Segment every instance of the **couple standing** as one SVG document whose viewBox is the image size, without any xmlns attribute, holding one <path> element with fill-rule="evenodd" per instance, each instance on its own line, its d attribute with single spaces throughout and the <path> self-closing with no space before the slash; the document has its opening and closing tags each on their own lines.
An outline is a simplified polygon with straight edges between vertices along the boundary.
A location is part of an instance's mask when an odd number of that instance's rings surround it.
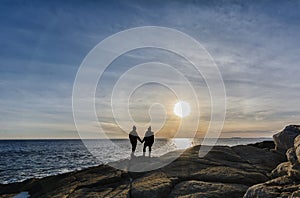
<svg viewBox="0 0 300 198">
<path fill-rule="evenodd" d="M 133 155 L 136 149 L 137 144 L 137 140 L 138 140 L 142 143 L 145 142 L 143 148 L 143 156 L 145 156 L 146 148 L 147 147 L 149 147 L 149 156 L 151 156 L 151 148 L 154 142 L 154 134 L 151 130 L 151 126 L 148 127 L 148 129 L 145 134 L 145 136 L 142 141 L 137 133 L 136 128 L 134 125 L 133 128 L 129 135 L 130 142 L 132 146 L 132 155 Z"/>
</svg>

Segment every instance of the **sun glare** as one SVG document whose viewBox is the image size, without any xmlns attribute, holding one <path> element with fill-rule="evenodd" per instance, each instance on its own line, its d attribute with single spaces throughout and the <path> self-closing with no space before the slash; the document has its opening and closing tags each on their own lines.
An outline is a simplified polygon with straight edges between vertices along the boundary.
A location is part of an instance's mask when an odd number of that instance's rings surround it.
<svg viewBox="0 0 300 198">
<path fill-rule="evenodd" d="M 189 115 L 191 110 L 190 107 L 189 103 L 188 103 L 184 101 L 180 101 L 174 105 L 174 109 L 173 110 L 175 114 L 176 115 L 182 118 L 187 116 Z"/>
</svg>

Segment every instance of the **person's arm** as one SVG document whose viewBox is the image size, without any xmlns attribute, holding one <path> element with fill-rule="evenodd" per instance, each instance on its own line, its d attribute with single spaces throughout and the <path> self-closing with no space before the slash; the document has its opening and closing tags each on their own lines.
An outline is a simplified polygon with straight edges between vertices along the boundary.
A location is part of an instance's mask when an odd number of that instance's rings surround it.
<svg viewBox="0 0 300 198">
<path fill-rule="evenodd" d="M 140 137 L 138 136 L 137 135 L 138 140 L 142 143 L 142 141 Z"/>
</svg>

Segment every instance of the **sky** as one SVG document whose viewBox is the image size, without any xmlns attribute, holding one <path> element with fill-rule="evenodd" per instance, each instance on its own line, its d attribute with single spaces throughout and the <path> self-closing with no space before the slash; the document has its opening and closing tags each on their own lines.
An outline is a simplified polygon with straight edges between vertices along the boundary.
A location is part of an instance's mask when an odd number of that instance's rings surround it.
<svg viewBox="0 0 300 198">
<path fill-rule="evenodd" d="M 224 82 L 226 93 L 226 117 L 221 137 L 269 137 L 289 124 L 299 124 L 300 112 L 300 65 L 300 2 L 295 0 L 281 1 L 264 0 L 260 1 L 241 1 L 237 0 L 221 1 L 126 1 L 1 1 L 0 10 L 0 139 L 79 138 L 73 119 L 72 104 L 72 91 L 77 71 L 87 54 L 100 42 L 111 35 L 130 28 L 145 26 L 160 26 L 176 29 L 192 37 L 202 44 L 216 62 Z M 191 105 L 191 114 L 187 119 L 189 124 L 200 123 L 197 131 L 192 131 L 187 125 L 185 137 L 203 136 L 208 126 L 210 115 L 210 98 L 205 81 L 191 70 L 189 64 L 180 57 L 164 50 L 152 49 L 141 49 L 124 54 L 111 64 L 99 81 L 95 97 L 96 102 L 95 106 L 99 123 L 86 122 L 86 133 L 92 138 L 103 132 L 110 137 L 117 138 L 126 137 L 131 128 L 132 122 L 122 115 L 127 108 L 118 101 L 119 111 L 115 112 L 125 123 L 122 129 L 118 126 L 111 111 L 111 98 L 113 86 L 125 71 L 138 64 L 156 61 L 172 65 L 187 76 L 199 96 L 199 110 L 189 98 L 188 90 L 182 79 L 169 77 L 168 82 L 174 85 Z M 142 135 L 150 124 L 159 137 L 172 137 L 182 120 L 173 113 L 172 109 L 177 100 L 173 93 L 167 88 L 151 82 L 139 88 L 132 95 L 129 102 L 130 106 L 129 110 Z M 133 73 L 131 79 L 140 79 L 151 76 L 164 78 L 169 71 L 163 67 L 148 65 L 139 73 Z M 200 110 L 201 118 L 192 113 Z M 161 124 L 162 120 L 167 122 Z"/>
</svg>

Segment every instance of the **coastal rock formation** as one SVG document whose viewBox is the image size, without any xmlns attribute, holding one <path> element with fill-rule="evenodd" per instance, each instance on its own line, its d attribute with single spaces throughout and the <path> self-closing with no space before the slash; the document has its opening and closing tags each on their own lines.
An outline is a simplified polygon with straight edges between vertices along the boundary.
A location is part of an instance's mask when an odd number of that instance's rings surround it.
<svg viewBox="0 0 300 198">
<path fill-rule="evenodd" d="M 289 198 L 300 197 L 300 156 L 299 152 L 300 144 L 300 135 L 294 139 L 294 143 L 292 147 L 287 150 L 286 155 L 288 161 L 280 164 L 272 171 L 271 176 L 273 179 L 264 183 L 255 185 L 249 188 L 245 194 L 244 198 L 258 197 L 275 198 L 285 198 L 285 197 Z"/>
<path fill-rule="evenodd" d="M 295 152 L 293 152 L 295 160 L 294 162 L 295 164 L 297 163 L 296 160 L 300 163 L 300 136 L 297 136 L 295 139 L 294 143 L 294 147 L 293 151 Z"/>
<path fill-rule="evenodd" d="M 184 181 L 175 186 L 174 190 L 171 193 L 169 197 L 171 198 L 182 197 L 234 197 L 242 197 L 245 191 L 247 190 L 248 186 L 244 185 L 225 183 L 206 182 L 194 180 L 190 180 L 192 181 Z"/>
<path fill-rule="evenodd" d="M 85 170 L 67 173 L 55 176 L 51 176 L 40 179 L 31 179 L 20 183 L 16 183 L 5 185 L 0 185 L 0 197 L 11 197 L 19 191 L 29 191 L 30 197 L 99 197 L 104 197 L 108 195 L 118 197 L 124 197 L 128 194 L 129 186 L 129 179 L 128 175 L 121 171 L 113 169 L 109 166 L 105 165 L 100 165 L 102 166 L 92 167 Z"/>
<path fill-rule="evenodd" d="M 290 126 L 286 126 L 284 130 L 274 135 L 273 137 L 275 144 L 275 149 L 284 153 L 290 148 L 294 146 L 294 140 L 299 134 L 300 136 L 300 125 L 288 125 Z"/>
<path fill-rule="evenodd" d="M 285 156 L 274 150 L 274 143 L 270 142 L 264 142 L 257 144 L 236 146 L 232 147 L 224 146 L 216 146 L 203 158 L 198 157 L 199 146 L 195 146 L 184 151 L 180 157 L 168 165 L 157 170 L 139 173 L 117 170 L 107 165 L 101 165 L 84 170 L 38 179 L 31 179 L 23 182 L 4 185 L 0 185 L 0 197 L 11 197 L 21 192 L 28 192 L 31 197 L 105 197 L 130 197 L 135 198 L 146 197 L 220 197 L 224 198 L 229 197 L 243 197 L 248 188 L 255 184 L 265 182 L 270 179 L 269 174 L 276 166 L 286 160 Z M 148 165 L 156 163 L 160 160 L 166 160 L 172 153 L 172 152 L 158 158 L 138 157 L 131 159 L 126 159 L 122 160 L 122 166 L 129 166 L 133 165 L 134 160 L 141 160 L 143 164 Z"/>
<path fill-rule="evenodd" d="M 161 197 L 167 197 L 169 194 L 174 184 L 171 178 L 168 177 L 165 173 L 161 172 L 155 172 L 146 175 L 142 177 L 135 179 L 132 184 L 131 192 L 131 196 L 134 197 L 154 197 L 152 198 Z"/>
</svg>

